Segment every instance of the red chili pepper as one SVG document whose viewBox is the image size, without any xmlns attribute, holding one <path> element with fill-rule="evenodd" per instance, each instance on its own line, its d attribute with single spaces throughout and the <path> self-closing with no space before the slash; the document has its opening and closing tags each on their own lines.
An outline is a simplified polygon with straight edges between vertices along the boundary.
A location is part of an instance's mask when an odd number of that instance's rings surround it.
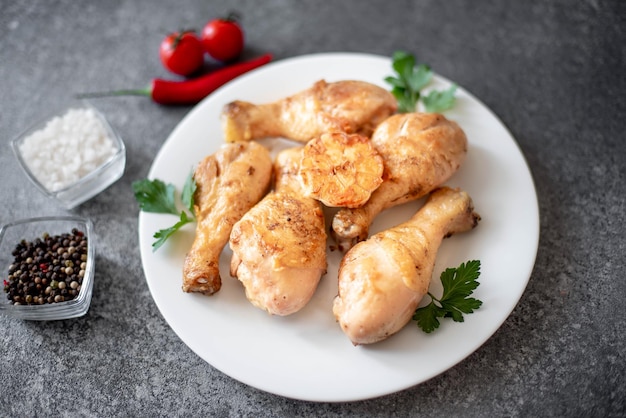
<svg viewBox="0 0 626 418">
<path fill-rule="evenodd" d="M 243 74 L 268 63 L 272 60 L 272 54 L 266 54 L 251 60 L 230 65 L 216 70 L 208 74 L 184 81 L 175 81 L 156 78 L 152 80 L 151 86 L 145 89 L 135 89 L 83 94 L 76 96 L 79 98 L 87 98 L 111 96 L 138 95 L 150 97 L 154 102 L 165 105 L 187 105 L 196 104 L 218 88 L 230 81 Z"/>
</svg>

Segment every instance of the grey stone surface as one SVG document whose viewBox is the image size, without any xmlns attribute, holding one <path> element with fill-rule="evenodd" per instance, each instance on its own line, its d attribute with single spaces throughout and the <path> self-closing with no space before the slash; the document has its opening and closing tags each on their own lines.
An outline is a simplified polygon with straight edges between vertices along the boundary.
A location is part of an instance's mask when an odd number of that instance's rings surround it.
<svg viewBox="0 0 626 418">
<path fill-rule="evenodd" d="M 155 76 L 167 76 L 158 59 L 158 45 L 164 33 L 184 27 L 199 27 L 208 19 L 236 8 L 243 15 L 247 38 L 247 57 L 269 50 L 278 59 L 315 52 L 354 51 L 390 55 L 395 49 L 406 49 L 477 96 L 503 120 L 519 143 L 534 176 L 540 208 L 541 236 L 536 265 L 524 296 L 500 330 L 478 350 L 455 367 L 422 384 L 402 392 L 362 402 L 330 404 L 285 399 L 246 386 L 217 371 L 186 347 L 164 321 L 151 297 L 142 270 L 137 237 L 137 208 L 129 184 L 145 175 L 164 140 L 190 108 L 162 107 L 138 97 L 103 99 L 97 103 L 126 141 L 128 162 L 123 179 L 73 212 L 94 219 L 98 245 L 97 276 L 91 309 L 84 318 L 41 324 L 0 317 L 0 416 L 372 416 L 483 416 L 614 417 L 626 415 L 626 316 L 623 309 L 626 296 L 626 133 L 626 2 L 615 0 L 502 2 L 498 1 L 284 1 L 191 1 L 185 2 L 117 0 L 85 3 L 66 0 L 21 2 L 2 0 L 0 11 L 0 223 L 20 218 L 68 212 L 39 194 L 19 171 L 7 142 L 36 118 L 63 104 L 75 93 L 146 85 Z"/>
</svg>

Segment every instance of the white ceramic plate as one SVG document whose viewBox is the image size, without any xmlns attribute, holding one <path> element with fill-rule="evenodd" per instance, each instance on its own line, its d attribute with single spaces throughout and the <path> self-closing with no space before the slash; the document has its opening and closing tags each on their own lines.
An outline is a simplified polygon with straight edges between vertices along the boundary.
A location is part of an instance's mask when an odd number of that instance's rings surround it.
<svg viewBox="0 0 626 418">
<path fill-rule="evenodd" d="M 194 224 L 187 225 L 155 253 L 151 248 L 153 232 L 175 224 L 175 216 L 145 213 L 139 214 L 139 230 L 142 261 L 148 285 L 158 308 L 174 331 L 197 355 L 230 377 L 261 390 L 291 398 L 315 401 L 351 401 L 381 396 L 411 387 L 447 370 L 478 349 L 500 326 L 510 314 L 524 291 L 532 271 L 538 246 L 539 226 L 537 198 L 529 169 L 514 139 L 493 113 L 463 89 L 458 89 L 456 107 L 445 113 L 465 130 L 469 140 L 468 159 L 447 184 L 465 189 L 472 197 L 482 220 L 476 230 L 444 240 L 437 259 L 432 290 L 440 293 L 439 276 L 442 270 L 472 259 L 481 260 L 482 272 L 475 295 L 484 305 L 461 324 L 446 318 L 436 332 L 426 335 L 413 322 L 384 342 L 369 346 L 353 346 L 335 322 L 331 308 L 337 289 L 337 270 L 341 253 L 329 251 L 329 268 L 312 300 L 303 310 L 289 317 L 272 317 L 249 303 L 239 282 L 229 276 L 230 248 L 226 247 L 220 261 L 223 288 L 211 297 L 181 292 L 183 257 L 193 241 Z M 153 163 L 148 177 L 172 183 L 180 189 L 190 171 L 203 156 L 215 152 L 223 141 L 219 118 L 223 105 L 236 99 L 262 103 L 275 100 L 307 88 L 321 78 L 331 81 L 359 79 L 387 87 L 382 79 L 392 73 L 390 58 L 362 54 L 333 53 L 304 56 L 275 62 L 231 82 L 196 106 L 172 132 Z M 422 202 L 414 202 L 385 211 L 374 221 L 373 232 L 408 219 Z M 438 88 L 450 86 L 449 81 L 437 76 L 431 86 Z M 285 146 L 285 140 L 265 141 L 274 149 Z"/>
</svg>

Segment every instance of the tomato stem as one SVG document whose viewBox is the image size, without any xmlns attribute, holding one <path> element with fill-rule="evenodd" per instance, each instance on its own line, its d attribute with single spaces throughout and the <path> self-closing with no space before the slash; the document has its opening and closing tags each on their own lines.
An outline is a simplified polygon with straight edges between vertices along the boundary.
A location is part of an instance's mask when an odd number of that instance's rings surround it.
<svg viewBox="0 0 626 418">
<path fill-rule="evenodd" d="M 226 17 L 225 16 L 224 20 L 230 22 L 234 22 L 238 23 L 241 21 L 241 17 L 240 14 L 236 11 L 230 11 Z"/>
<path fill-rule="evenodd" d="M 178 31 L 176 36 L 172 43 L 172 50 L 177 48 L 176 47 L 178 46 L 182 39 L 185 34 L 190 33 L 194 35 L 194 37 L 196 32 L 195 29 L 180 29 L 182 30 Z"/>
</svg>

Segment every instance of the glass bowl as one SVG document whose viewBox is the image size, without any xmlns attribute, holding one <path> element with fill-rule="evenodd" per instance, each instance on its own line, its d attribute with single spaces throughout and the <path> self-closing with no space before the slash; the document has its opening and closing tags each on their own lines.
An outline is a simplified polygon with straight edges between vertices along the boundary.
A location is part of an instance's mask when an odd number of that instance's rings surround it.
<svg viewBox="0 0 626 418">
<path fill-rule="evenodd" d="M 23 219 L 4 225 L 0 230 L 0 265 L 3 281 L 0 303 L 0 314 L 28 320 L 58 320 L 79 317 L 85 315 L 89 308 L 92 296 L 95 266 L 95 251 L 92 232 L 93 226 L 91 220 L 73 216 L 58 216 Z M 75 245 L 68 239 L 67 243 L 54 238 L 72 233 L 76 230 L 80 231 L 87 240 L 86 261 L 81 253 L 80 242 Z M 25 258 L 31 254 L 25 254 L 23 242 L 38 244 L 40 250 L 38 256 Z M 38 277 L 39 291 L 35 283 L 25 292 L 16 290 L 10 283 L 20 277 L 24 280 L 19 286 L 22 290 Z M 9 292 L 11 288 L 21 299 L 22 304 L 14 304 Z M 64 295 L 63 298 L 68 300 L 49 303 L 46 299 Z M 49 248 L 50 241 L 54 242 L 61 241 L 58 246 L 63 250 L 53 247 Z M 24 253 L 15 255 L 17 244 L 22 244 L 20 250 Z M 34 270 L 26 279 L 24 271 Z M 66 269 L 73 266 L 78 272 Z M 45 234 L 51 236 L 49 240 L 45 240 Z M 20 261 L 16 262 L 16 257 L 21 257 Z M 58 264 L 52 259 L 59 259 Z M 70 290 L 77 295 L 71 295 Z M 64 279 L 69 276 L 69 280 Z"/>
<path fill-rule="evenodd" d="M 68 209 L 74 208 L 102 191 L 119 179 L 123 175 L 126 161 L 125 144 L 100 111 L 87 102 L 81 102 L 49 117 L 31 126 L 11 142 L 11 146 L 20 166 L 32 183 L 44 194 L 59 201 Z"/>
</svg>

